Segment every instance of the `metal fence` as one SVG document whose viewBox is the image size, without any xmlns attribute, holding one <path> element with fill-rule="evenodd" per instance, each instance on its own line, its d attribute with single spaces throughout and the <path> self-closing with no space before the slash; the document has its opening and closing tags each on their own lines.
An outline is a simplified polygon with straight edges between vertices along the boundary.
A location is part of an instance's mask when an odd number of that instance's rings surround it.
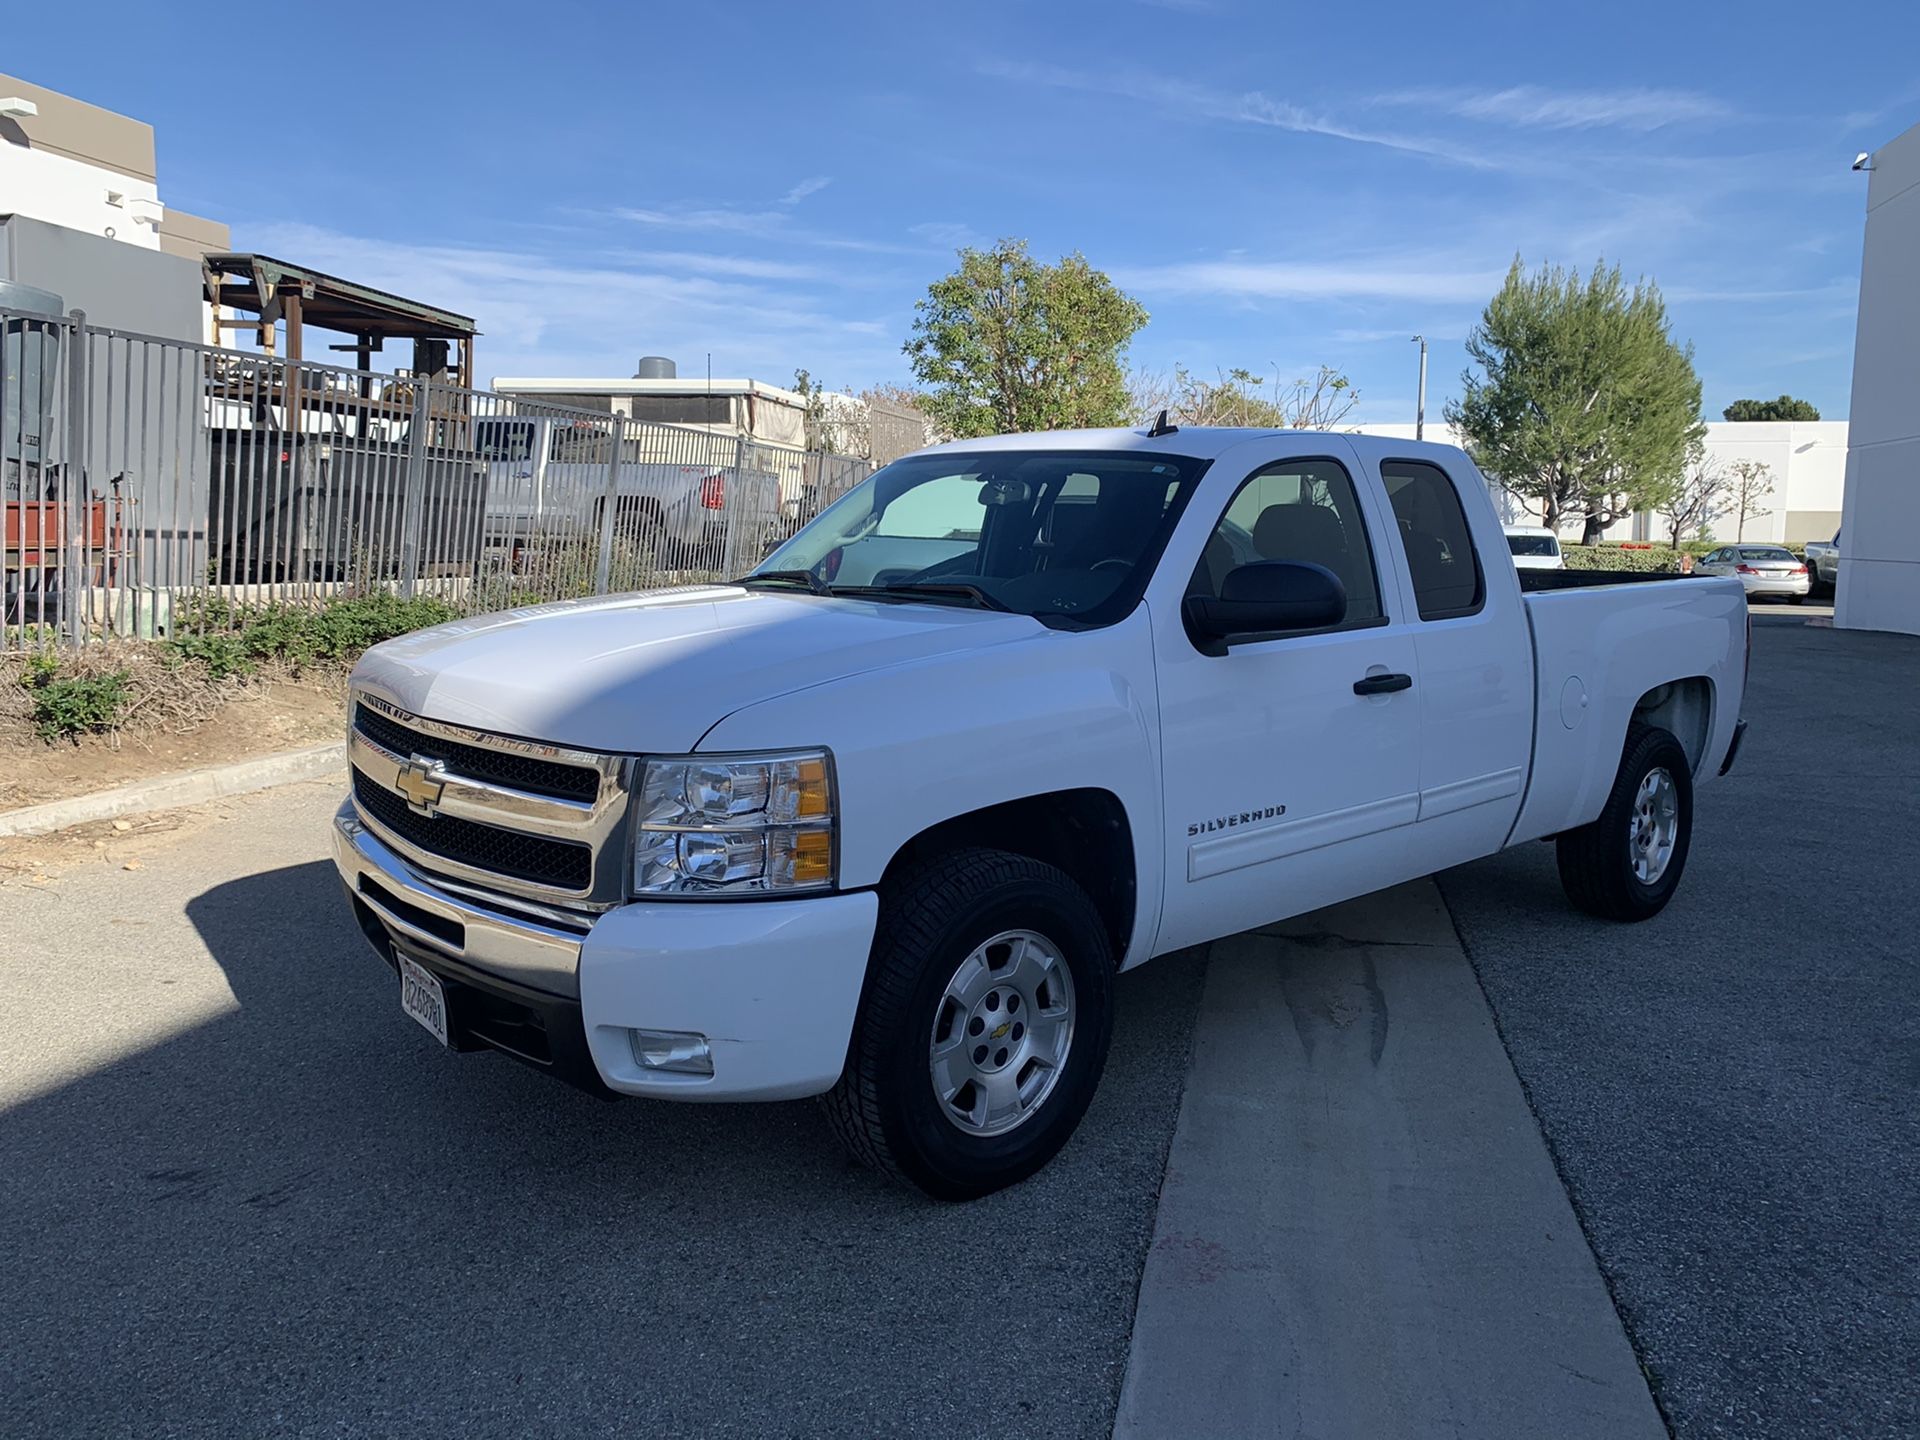
<svg viewBox="0 0 1920 1440">
<path fill-rule="evenodd" d="M 272 605 L 313 605 L 351 594 L 436 595 L 462 614 L 570 597 L 736 576 L 871 472 L 867 461 L 440 384 L 88 326 L 83 316 L 0 311 L 5 353 L 0 375 L 0 472 L 6 503 L 0 558 L 5 587 L 0 646 L 82 645 L 109 636 L 163 638 L 241 626 Z"/>
</svg>

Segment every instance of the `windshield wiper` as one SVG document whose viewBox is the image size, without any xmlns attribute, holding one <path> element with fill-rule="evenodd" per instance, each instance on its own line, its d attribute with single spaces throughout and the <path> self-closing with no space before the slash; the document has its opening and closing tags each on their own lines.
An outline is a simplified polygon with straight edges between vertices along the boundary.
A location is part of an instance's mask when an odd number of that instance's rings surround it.
<svg viewBox="0 0 1920 1440">
<path fill-rule="evenodd" d="M 831 586 L 809 569 L 784 569 L 752 573 L 735 583 L 743 586 L 761 582 L 799 584 L 815 595 L 829 596 L 835 593 Z"/>
<path fill-rule="evenodd" d="M 978 585 L 964 582 L 931 581 L 919 582 L 903 581 L 880 585 L 834 587 L 833 593 L 843 595 L 921 595 L 967 599 L 982 609 L 1011 613 L 1011 608 Z"/>
</svg>

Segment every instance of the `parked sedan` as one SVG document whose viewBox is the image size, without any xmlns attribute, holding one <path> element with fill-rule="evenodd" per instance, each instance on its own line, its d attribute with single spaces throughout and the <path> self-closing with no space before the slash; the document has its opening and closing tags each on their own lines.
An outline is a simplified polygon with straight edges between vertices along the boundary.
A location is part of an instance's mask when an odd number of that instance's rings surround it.
<svg viewBox="0 0 1920 1440">
<path fill-rule="evenodd" d="M 1808 595 L 1811 587 L 1806 566 L 1786 548 L 1775 545 L 1731 545 L 1710 552 L 1695 567 L 1698 573 L 1737 576 L 1744 585 L 1748 598 L 1785 598 L 1797 603 Z"/>
<path fill-rule="evenodd" d="M 1810 541 L 1804 547 L 1810 582 L 1814 585 L 1831 590 L 1836 587 L 1840 550 L 1840 533 L 1836 532 L 1832 541 Z"/>
</svg>

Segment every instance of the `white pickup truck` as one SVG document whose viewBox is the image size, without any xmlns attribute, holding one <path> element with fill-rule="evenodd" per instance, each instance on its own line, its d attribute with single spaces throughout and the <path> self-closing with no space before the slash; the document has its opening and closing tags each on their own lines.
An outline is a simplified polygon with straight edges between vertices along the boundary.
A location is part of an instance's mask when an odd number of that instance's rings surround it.
<svg viewBox="0 0 1920 1440">
<path fill-rule="evenodd" d="M 1747 606 L 1736 580 L 1516 570 L 1482 479 L 1459 449 L 1354 435 L 1165 427 L 1025 436 L 944 445 L 892 463 L 829 508 L 740 582 L 547 606 L 457 622 L 376 646 L 353 675 L 352 796 L 336 818 L 334 852 L 362 930 L 399 975 L 401 1007 L 452 1049 L 498 1048 L 590 1090 L 688 1101 L 818 1096 L 857 1156 L 941 1198 L 974 1197 L 1032 1174 L 1067 1141 L 1093 1094 L 1109 1046 L 1115 973 L 1155 957 L 1539 839 L 1555 838 L 1565 891 L 1587 913 L 1634 921 L 1666 905 L 1687 861 L 1695 787 L 1733 763 L 1745 677 Z"/>
<path fill-rule="evenodd" d="M 662 568 L 749 566 L 768 549 L 782 515 L 779 478 L 741 466 L 742 447 L 733 437 L 657 426 L 639 427 L 611 419 L 530 413 L 476 419 L 473 438 L 484 482 L 483 539 L 489 548 L 508 552 L 556 536 L 599 536 L 608 487 L 611 434 L 616 426 L 622 435 L 620 464 L 614 472 L 614 534 L 649 551 Z"/>
</svg>

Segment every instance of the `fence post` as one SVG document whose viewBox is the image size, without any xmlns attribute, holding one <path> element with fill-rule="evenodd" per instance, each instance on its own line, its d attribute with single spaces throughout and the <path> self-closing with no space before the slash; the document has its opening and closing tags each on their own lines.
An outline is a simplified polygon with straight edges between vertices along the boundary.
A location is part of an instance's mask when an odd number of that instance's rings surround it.
<svg viewBox="0 0 1920 1440">
<path fill-rule="evenodd" d="M 409 600 L 415 597 L 420 571 L 421 544 L 425 513 L 426 449 L 430 418 L 430 382 L 425 376 L 416 378 L 414 406 L 408 434 L 408 444 L 403 481 L 403 501 L 398 583 L 400 598 Z"/>
<path fill-rule="evenodd" d="M 85 311 L 70 310 L 67 352 L 67 383 L 62 480 L 58 505 L 61 555 L 58 624 L 62 643 L 77 648 L 85 639 L 80 599 L 83 591 L 84 544 L 91 520 L 87 504 L 87 472 L 89 388 L 88 380 L 89 352 Z M 44 567 L 45 524 L 43 519 L 41 541 Z"/>
<path fill-rule="evenodd" d="M 610 590 L 612 549 L 625 421 L 620 416 L 613 416 L 610 427 L 610 443 L 605 486 L 599 519 L 594 589 L 595 595 L 606 595 Z"/>
<path fill-rule="evenodd" d="M 736 456 L 732 476 L 723 493 L 724 554 L 720 579 L 727 579 L 753 567 L 760 557 L 756 554 L 751 562 L 742 565 L 738 548 L 737 519 L 744 500 L 750 440 L 744 434 L 736 439 Z"/>
</svg>

